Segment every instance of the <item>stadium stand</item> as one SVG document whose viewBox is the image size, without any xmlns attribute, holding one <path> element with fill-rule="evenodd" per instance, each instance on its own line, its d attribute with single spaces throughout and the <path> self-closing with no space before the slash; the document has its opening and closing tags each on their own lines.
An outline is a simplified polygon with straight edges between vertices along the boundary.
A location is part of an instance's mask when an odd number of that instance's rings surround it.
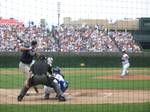
<svg viewBox="0 0 150 112">
<path fill-rule="evenodd" d="M 23 25 L 21 26 L 17 24 L 6 24 L 2 23 L 1 25 L 0 23 L 0 49 L 1 53 L 3 51 L 14 52 L 18 51 L 19 46 L 22 46 L 32 41 L 33 40 L 37 40 L 38 42 L 38 49 L 39 51 L 50 52 L 98 52 L 117 52 L 123 49 L 125 49 L 129 52 L 140 52 L 141 50 L 139 46 L 138 46 L 133 38 L 132 34 L 130 32 L 120 31 L 108 31 L 107 29 L 100 25 L 82 25 L 72 26 L 74 25 L 67 26 L 63 25 L 59 26 L 53 26 L 51 32 L 48 31 L 50 30 L 42 27 L 32 26 L 26 27 Z"/>
</svg>

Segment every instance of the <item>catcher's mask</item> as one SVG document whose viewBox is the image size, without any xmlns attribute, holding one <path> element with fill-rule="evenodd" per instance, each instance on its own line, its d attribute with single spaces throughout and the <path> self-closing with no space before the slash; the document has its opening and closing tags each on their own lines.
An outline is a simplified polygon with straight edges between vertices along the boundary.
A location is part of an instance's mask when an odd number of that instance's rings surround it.
<svg viewBox="0 0 150 112">
<path fill-rule="evenodd" d="M 60 73 L 61 69 L 57 66 L 57 67 L 53 69 L 53 72 L 56 73 Z"/>
</svg>

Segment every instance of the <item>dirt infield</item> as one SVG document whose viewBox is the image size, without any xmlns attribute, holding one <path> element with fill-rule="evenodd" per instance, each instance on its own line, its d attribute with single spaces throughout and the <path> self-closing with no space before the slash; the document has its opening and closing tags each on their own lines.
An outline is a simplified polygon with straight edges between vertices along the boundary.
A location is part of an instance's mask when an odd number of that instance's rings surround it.
<svg viewBox="0 0 150 112">
<path fill-rule="evenodd" d="M 98 104 L 111 103 L 115 104 L 116 103 L 137 103 L 146 102 L 150 101 L 150 90 L 112 90 L 89 89 L 77 90 L 68 90 L 65 94 L 67 101 L 65 102 L 59 102 L 59 101 L 55 99 L 55 93 L 52 93 L 49 100 L 44 100 L 43 97 L 43 92 L 41 89 L 39 94 L 35 94 L 33 90 L 31 89 L 29 94 L 30 94 L 29 96 L 25 96 L 25 97 L 22 102 L 17 102 L 16 98 L 20 90 L 16 89 L 0 89 L 0 104 Z"/>
<path fill-rule="evenodd" d="M 121 78 L 119 74 L 114 74 L 116 75 L 104 76 L 98 76 L 95 78 L 100 79 L 114 80 L 150 80 L 150 76 L 146 75 L 138 74 L 133 74 L 135 75 L 131 74 L 126 76 L 122 78 L 122 76 Z"/>
<path fill-rule="evenodd" d="M 6 69 L 0 69 L 0 74 L 11 75 L 22 74 L 22 72 L 18 69 L 14 69 L 10 70 Z"/>
</svg>

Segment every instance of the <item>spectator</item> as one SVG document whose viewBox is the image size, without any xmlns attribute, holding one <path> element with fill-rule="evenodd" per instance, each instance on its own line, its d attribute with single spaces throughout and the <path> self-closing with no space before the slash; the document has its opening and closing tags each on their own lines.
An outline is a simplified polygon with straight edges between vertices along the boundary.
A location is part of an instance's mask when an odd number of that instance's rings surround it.
<svg viewBox="0 0 150 112">
<path fill-rule="evenodd" d="M 128 53 L 129 52 L 138 52 L 140 51 L 140 47 L 136 44 L 131 33 L 127 32 L 116 32 L 114 31 L 110 32 L 110 30 L 107 34 L 107 29 L 103 26 L 97 25 L 93 26 L 85 25 L 67 26 L 63 25 L 58 27 L 57 26 L 53 26 L 51 36 L 48 29 L 44 29 L 43 27 L 38 27 L 33 25 L 29 27 L 21 26 L 23 27 L 18 27 L 18 25 L 2 24 L 0 24 L 0 51 L 7 51 L 16 52 L 18 51 L 18 47 L 21 46 L 26 43 L 30 43 L 32 40 L 36 40 L 39 44 L 38 50 L 44 52 L 59 52 L 57 51 L 66 52 L 118 52 L 119 50 L 126 49 Z"/>
</svg>

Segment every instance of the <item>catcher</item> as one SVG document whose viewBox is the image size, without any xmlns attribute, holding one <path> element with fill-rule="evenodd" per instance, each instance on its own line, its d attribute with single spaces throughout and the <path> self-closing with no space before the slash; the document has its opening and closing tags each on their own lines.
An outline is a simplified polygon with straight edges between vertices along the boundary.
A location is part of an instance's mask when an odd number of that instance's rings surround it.
<svg viewBox="0 0 150 112">
<path fill-rule="evenodd" d="M 63 93 L 68 89 L 68 80 L 67 82 L 64 78 L 64 76 L 61 72 L 61 69 L 58 67 L 57 67 L 53 69 L 53 75 L 55 79 L 54 81 L 57 83 L 58 83 L 59 87 Z M 50 88 L 50 87 L 44 86 L 44 90 L 45 94 L 44 99 L 49 99 L 50 91 L 51 88 L 54 88 L 52 87 Z M 56 94 L 56 99 L 58 97 Z"/>
</svg>

